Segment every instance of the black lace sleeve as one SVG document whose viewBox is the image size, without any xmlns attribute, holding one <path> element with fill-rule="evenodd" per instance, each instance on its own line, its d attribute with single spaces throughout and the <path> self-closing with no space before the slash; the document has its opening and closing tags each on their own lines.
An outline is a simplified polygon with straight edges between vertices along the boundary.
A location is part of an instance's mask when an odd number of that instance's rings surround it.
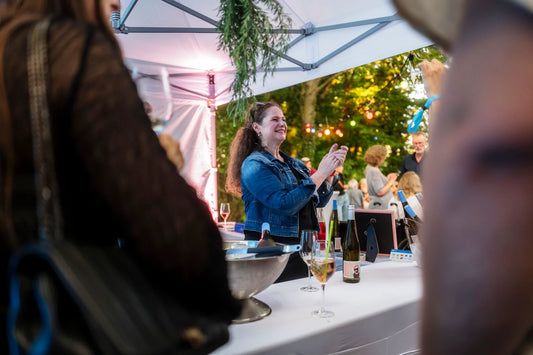
<svg viewBox="0 0 533 355">
<path fill-rule="evenodd" d="M 73 193 L 67 196 L 63 191 L 63 206 L 71 225 L 67 230 L 75 230 L 78 235 L 85 233 L 85 239 L 98 238 L 103 232 L 111 239 L 119 236 L 125 239 L 133 250 L 140 255 L 140 259 L 160 275 L 163 281 L 187 288 L 177 294 L 203 310 L 224 313 L 231 319 L 239 309 L 229 292 L 221 240 L 218 230 L 205 203 L 198 199 L 196 192 L 177 172 L 175 166 L 169 161 L 154 132 L 137 93 L 136 87 L 123 63 L 119 53 L 102 33 L 96 31 L 89 43 L 70 117 L 67 122 L 61 123 L 64 146 L 57 148 L 62 151 L 58 169 L 63 171 L 59 181 Z M 59 54 L 53 67 L 57 71 L 62 61 L 73 61 L 72 57 L 64 58 Z"/>
</svg>

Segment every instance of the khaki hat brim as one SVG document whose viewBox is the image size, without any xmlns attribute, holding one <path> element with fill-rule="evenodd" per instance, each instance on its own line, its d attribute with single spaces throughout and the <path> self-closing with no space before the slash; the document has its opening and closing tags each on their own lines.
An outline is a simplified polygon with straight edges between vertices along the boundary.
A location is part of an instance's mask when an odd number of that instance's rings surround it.
<svg viewBox="0 0 533 355">
<path fill-rule="evenodd" d="M 450 50 L 458 35 L 463 24 L 465 12 L 467 4 L 467 0 L 392 0 L 401 16 L 405 18 L 413 27 L 425 35 L 446 50 Z M 526 11 L 533 12 L 533 0 L 507 0 L 521 7 Z"/>
<path fill-rule="evenodd" d="M 434 1 L 428 0 L 392 0 L 401 16 L 405 18 L 413 27 L 425 35 L 446 50 L 449 50 L 457 36 L 463 20 L 466 3 L 466 0 L 438 0 Z"/>
</svg>

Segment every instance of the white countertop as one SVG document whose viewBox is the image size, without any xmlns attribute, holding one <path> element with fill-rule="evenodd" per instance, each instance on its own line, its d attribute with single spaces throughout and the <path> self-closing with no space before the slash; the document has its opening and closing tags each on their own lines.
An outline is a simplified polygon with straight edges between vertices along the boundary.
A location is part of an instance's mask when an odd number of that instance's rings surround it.
<svg viewBox="0 0 533 355">
<path fill-rule="evenodd" d="M 230 341 L 212 354 L 330 354 L 350 350 L 350 354 L 378 355 L 383 354 L 401 354 L 418 348 L 418 305 L 422 294 L 421 269 L 413 263 L 404 263 L 389 260 L 373 264 L 365 263 L 361 270 L 361 283 L 351 284 L 342 282 L 342 272 L 337 271 L 326 287 L 326 308 L 335 312 L 335 317 L 327 319 L 314 318 L 310 313 L 321 306 L 321 291 L 310 293 L 298 289 L 308 283 L 306 278 L 271 285 L 255 297 L 272 307 L 272 314 L 258 321 L 244 324 L 234 324 L 230 326 Z M 313 283 L 318 286 L 318 282 L 313 278 Z"/>
</svg>

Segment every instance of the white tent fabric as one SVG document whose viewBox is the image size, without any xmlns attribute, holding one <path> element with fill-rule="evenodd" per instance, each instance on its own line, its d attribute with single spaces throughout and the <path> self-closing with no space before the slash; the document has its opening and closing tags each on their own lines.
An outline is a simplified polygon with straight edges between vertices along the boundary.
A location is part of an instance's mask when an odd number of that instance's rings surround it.
<svg viewBox="0 0 533 355">
<path fill-rule="evenodd" d="M 216 30 L 219 0 L 121 0 L 122 10 L 120 20 L 115 19 L 114 25 L 127 62 L 137 82 L 141 96 L 154 106 L 154 115 L 171 119 L 164 131 L 181 141 L 187 163 L 183 171 L 187 181 L 197 188 L 200 196 L 210 205 L 213 215 L 217 216 L 215 140 L 213 111 L 217 105 L 228 103 L 232 97 L 230 88 L 234 75 L 234 69 L 228 54 L 218 49 L 218 34 Z M 285 11 L 293 20 L 290 47 L 285 57 L 281 59 L 275 74 L 267 77 L 264 83 L 262 73 L 257 74 L 258 80 L 252 87 L 254 94 L 261 94 L 341 71 L 431 44 L 429 40 L 410 28 L 397 14 L 390 0 L 331 0 L 327 1 L 305 0 L 278 0 Z M 168 86 L 162 85 L 167 79 L 168 72 Z"/>
</svg>

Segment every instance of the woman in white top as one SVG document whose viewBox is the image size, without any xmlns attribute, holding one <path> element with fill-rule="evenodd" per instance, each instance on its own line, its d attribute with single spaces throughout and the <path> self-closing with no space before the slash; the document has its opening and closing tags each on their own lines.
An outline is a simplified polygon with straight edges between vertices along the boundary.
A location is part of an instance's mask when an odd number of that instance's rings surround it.
<svg viewBox="0 0 533 355">
<path fill-rule="evenodd" d="M 368 164 L 365 169 L 365 174 L 368 187 L 368 193 L 370 198 L 369 209 L 388 209 L 388 203 L 393 197 L 391 188 L 395 182 L 398 175 L 395 173 L 390 173 L 386 178 L 379 168 L 386 160 L 387 151 L 385 147 L 381 145 L 373 145 L 365 152 L 364 161 Z"/>
</svg>

